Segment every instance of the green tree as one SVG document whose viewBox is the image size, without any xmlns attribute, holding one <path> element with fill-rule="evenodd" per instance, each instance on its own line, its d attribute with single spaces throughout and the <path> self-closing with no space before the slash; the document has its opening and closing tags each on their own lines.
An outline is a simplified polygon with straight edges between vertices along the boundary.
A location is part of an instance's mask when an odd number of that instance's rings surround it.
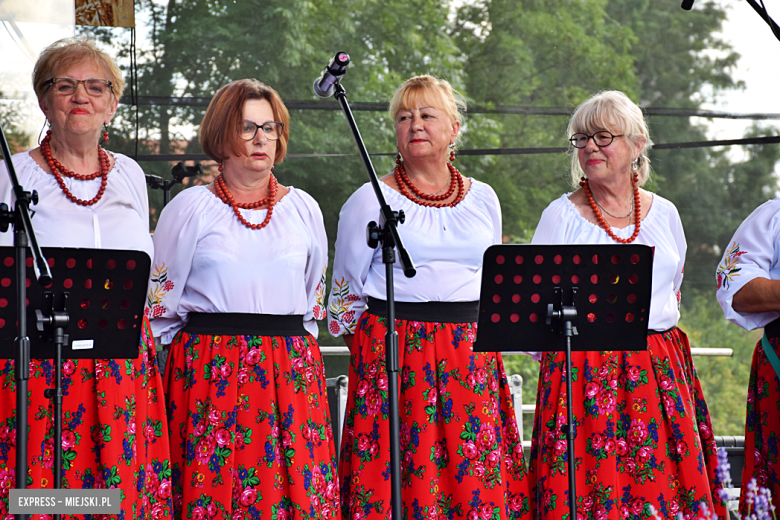
<svg viewBox="0 0 780 520">
<path fill-rule="evenodd" d="M 493 0 L 460 7 L 453 32 L 466 61 L 468 95 L 477 103 L 489 105 L 517 105 L 539 107 L 572 107 L 586 99 L 592 92 L 613 87 L 633 94 L 638 86 L 632 66 L 633 58 L 629 53 L 630 43 L 636 39 L 631 30 L 616 23 L 609 16 L 601 0 L 539 2 L 534 0 Z M 480 176 L 495 188 L 501 198 L 505 234 L 529 237 L 545 207 L 562 193 L 569 191 L 567 159 L 560 155 L 515 155 L 484 158 L 463 158 L 464 170 Z M 492 132 L 467 133 L 467 144 L 471 147 L 504 147 L 508 148 L 565 146 L 566 117 L 502 115 L 474 118 L 476 123 Z M 488 31 L 474 31 L 474 27 L 491 27 Z"/>
</svg>

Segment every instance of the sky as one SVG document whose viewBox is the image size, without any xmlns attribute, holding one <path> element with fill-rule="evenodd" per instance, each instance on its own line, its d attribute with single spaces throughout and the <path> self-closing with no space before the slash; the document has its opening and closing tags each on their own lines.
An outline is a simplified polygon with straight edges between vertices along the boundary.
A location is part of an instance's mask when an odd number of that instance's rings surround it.
<svg viewBox="0 0 780 520">
<path fill-rule="evenodd" d="M 745 90 L 736 90 L 720 96 L 715 104 L 706 104 L 702 108 L 733 113 L 769 113 L 780 114 L 780 97 L 777 92 L 780 81 L 780 67 L 777 59 L 780 54 L 780 41 L 775 37 L 770 28 L 753 8 L 744 0 L 723 0 L 719 2 L 727 8 L 727 20 L 724 25 L 721 35 L 723 39 L 730 43 L 741 56 L 733 76 L 737 80 L 743 80 L 746 85 Z M 714 119 L 710 125 L 709 134 L 710 139 L 734 139 L 742 137 L 745 129 L 752 123 L 747 120 L 736 120 Z M 769 15 L 780 25 L 780 0 L 763 0 Z M 763 123 L 780 128 L 780 120 L 773 120 Z M 732 151 L 739 156 L 739 150 Z M 686 13 L 681 9 L 682 17 Z"/>
</svg>

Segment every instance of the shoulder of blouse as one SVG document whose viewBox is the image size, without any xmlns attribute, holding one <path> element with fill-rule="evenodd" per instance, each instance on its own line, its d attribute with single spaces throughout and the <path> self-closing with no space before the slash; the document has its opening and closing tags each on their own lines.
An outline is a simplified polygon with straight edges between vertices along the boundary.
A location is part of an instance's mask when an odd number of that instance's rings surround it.
<svg viewBox="0 0 780 520">
<path fill-rule="evenodd" d="M 12 158 L 14 169 L 18 176 L 30 174 L 37 171 L 42 176 L 49 176 L 35 161 L 31 156 L 29 151 L 25 151 L 13 155 Z M 6 173 L 0 181 L 6 183 L 10 184 L 10 179 Z M 1 162 L 3 170 L 7 171 L 6 161 L 2 160 Z M 20 183 L 23 181 L 20 177 Z"/>
<path fill-rule="evenodd" d="M 468 201 L 469 195 L 472 195 L 477 202 L 487 203 L 491 205 L 498 205 L 499 201 L 498 197 L 494 189 L 489 184 L 473 178 L 469 178 L 471 185 L 469 192 L 463 202 Z"/>
<path fill-rule="evenodd" d="M 349 213 L 355 211 L 370 211 L 379 209 L 379 204 L 377 200 L 372 186 L 369 181 L 361 186 L 354 192 L 350 196 L 341 208 L 340 214 L 345 213 Z M 384 184 L 382 181 L 379 181 L 380 186 Z M 389 186 L 384 186 L 389 190 L 390 190 Z"/>
<path fill-rule="evenodd" d="M 132 158 L 121 153 L 115 152 L 108 152 L 113 156 L 115 160 L 115 166 L 118 171 L 124 172 L 126 171 L 134 173 L 139 173 L 143 174 L 143 170 L 139 164 Z"/>
<path fill-rule="evenodd" d="M 285 197 L 290 197 L 291 202 L 295 203 L 296 206 L 301 205 L 308 207 L 315 208 L 319 209 L 319 205 L 317 201 L 308 193 L 304 190 L 289 186 L 289 193 Z"/>
<path fill-rule="evenodd" d="M 651 193 L 653 199 L 651 208 L 648 216 L 658 217 L 660 222 L 679 222 L 680 218 L 679 213 L 675 205 L 669 200 L 655 193 Z"/>
<path fill-rule="evenodd" d="M 304 219 L 311 219 L 318 220 L 321 224 L 324 221 L 320 207 L 317 201 L 311 195 L 304 191 L 290 186 L 289 189 L 289 193 L 281 200 L 283 201 L 289 197 L 289 202 Z"/>
<path fill-rule="evenodd" d="M 216 202 L 222 203 L 219 199 L 210 192 L 206 186 L 194 186 L 185 189 L 175 196 L 161 212 L 159 222 L 157 228 L 171 225 L 180 227 L 186 222 L 196 218 L 205 218 L 209 211 L 213 211 L 217 209 Z"/>
<path fill-rule="evenodd" d="M 553 213 L 565 215 L 570 218 L 577 217 L 581 218 L 586 221 L 580 214 L 579 211 L 573 202 L 569 199 L 571 192 L 563 194 L 558 198 L 550 202 L 543 212 L 546 213 Z"/>
</svg>

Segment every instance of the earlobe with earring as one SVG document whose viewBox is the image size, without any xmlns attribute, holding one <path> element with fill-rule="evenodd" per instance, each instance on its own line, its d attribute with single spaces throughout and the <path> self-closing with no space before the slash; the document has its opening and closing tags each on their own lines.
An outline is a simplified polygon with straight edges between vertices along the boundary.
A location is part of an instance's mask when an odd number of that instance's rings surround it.
<svg viewBox="0 0 780 520">
<path fill-rule="evenodd" d="M 42 137 L 40 137 L 44 134 L 44 130 L 48 125 L 50 128 L 50 123 L 46 117 L 43 125 L 39 133 L 38 140 L 38 145 L 40 145 L 42 141 Z"/>
<path fill-rule="evenodd" d="M 638 183 L 639 177 L 638 172 L 642 162 L 642 156 L 640 155 L 633 161 L 631 165 L 633 173 L 632 175 L 632 179 L 635 184 Z"/>
</svg>

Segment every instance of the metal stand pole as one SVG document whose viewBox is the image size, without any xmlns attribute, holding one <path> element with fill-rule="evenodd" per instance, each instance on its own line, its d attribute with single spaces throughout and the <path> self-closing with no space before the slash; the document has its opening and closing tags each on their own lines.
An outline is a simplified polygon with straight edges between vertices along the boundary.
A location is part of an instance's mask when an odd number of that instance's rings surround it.
<svg viewBox="0 0 780 520">
<path fill-rule="evenodd" d="M 336 98 L 339 102 L 347 120 L 380 205 L 381 221 L 379 225 L 372 221 L 368 226 L 368 246 L 375 249 L 381 241 L 383 250 L 382 257 L 386 267 L 386 283 L 388 316 L 385 343 L 386 367 L 388 379 L 388 408 L 390 443 L 391 503 L 392 519 L 401 520 L 400 424 L 399 403 L 399 364 L 398 337 L 395 327 L 395 320 L 393 274 L 393 265 L 395 261 L 395 252 L 394 248 L 398 248 L 398 255 L 404 270 L 405 277 L 413 277 L 417 272 L 398 234 L 397 225 L 404 222 L 405 218 L 402 211 L 394 212 L 386 202 L 379 186 L 379 181 L 359 132 L 347 100 L 344 88 L 338 82 L 334 84 Z"/>
</svg>

